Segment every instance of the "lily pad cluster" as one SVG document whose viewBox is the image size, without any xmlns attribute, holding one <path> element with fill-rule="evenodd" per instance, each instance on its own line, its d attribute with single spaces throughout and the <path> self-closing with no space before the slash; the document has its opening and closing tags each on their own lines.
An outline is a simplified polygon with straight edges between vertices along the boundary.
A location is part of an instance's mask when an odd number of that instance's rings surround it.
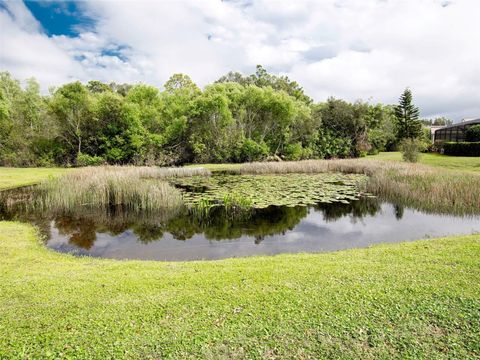
<svg viewBox="0 0 480 360">
<path fill-rule="evenodd" d="M 360 197 L 360 185 L 366 181 L 366 176 L 354 174 L 323 173 L 321 174 L 296 174 L 274 175 L 235 175 L 221 174 L 208 177 L 195 176 L 188 178 L 181 178 L 172 180 L 174 185 L 181 190 L 184 201 L 187 206 L 194 207 L 200 204 L 224 205 L 225 199 L 235 199 L 256 209 L 266 208 L 270 206 L 286 206 L 290 207 L 314 205 L 320 203 L 329 203 L 336 202 L 347 203 Z"/>
</svg>

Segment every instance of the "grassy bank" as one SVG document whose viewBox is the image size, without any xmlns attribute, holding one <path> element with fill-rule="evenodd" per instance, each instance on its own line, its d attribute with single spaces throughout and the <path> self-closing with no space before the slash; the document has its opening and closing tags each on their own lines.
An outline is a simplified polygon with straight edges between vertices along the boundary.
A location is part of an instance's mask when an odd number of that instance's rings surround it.
<svg viewBox="0 0 480 360">
<path fill-rule="evenodd" d="M 480 172 L 480 157 L 464 157 L 450 156 L 433 153 L 420 154 L 419 163 L 422 164 L 450 170 L 468 171 L 475 172 Z M 377 155 L 369 156 L 365 159 L 373 160 L 402 161 L 402 154 L 399 152 L 382 152 Z"/>
<path fill-rule="evenodd" d="M 66 174 L 73 169 L 61 168 L 12 168 L 0 167 L 0 190 L 8 189 L 36 184 L 44 180 L 61 175 Z"/>
<path fill-rule="evenodd" d="M 419 162 L 420 164 L 443 168 L 443 169 L 473 172 L 480 172 L 480 157 L 460 157 L 443 155 L 435 153 L 425 153 L 420 155 Z M 402 155 L 400 152 L 382 152 L 378 154 L 369 156 L 358 160 L 371 160 L 390 161 L 403 162 Z M 213 171 L 234 171 L 239 169 L 242 164 L 201 164 L 201 166 Z M 197 164 L 187 165 L 190 167 L 200 166 Z"/>
<path fill-rule="evenodd" d="M 480 235 L 423 241 L 326 254 L 287 255 L 206 262 L 170 263 L 130 261 L 126 262 L 73 257 L 49 251 L 40 244 L 32 227 L 3 221 L 0 225 L 0 314 L 0 358 L 189 358 L 362 358 L 383 357 L 466 358 L 480 356 Z"/>
</svg>

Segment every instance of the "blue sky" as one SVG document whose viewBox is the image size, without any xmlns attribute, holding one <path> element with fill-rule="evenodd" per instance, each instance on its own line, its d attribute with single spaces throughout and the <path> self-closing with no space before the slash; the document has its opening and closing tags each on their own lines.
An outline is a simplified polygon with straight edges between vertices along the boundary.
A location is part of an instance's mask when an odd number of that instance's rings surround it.
<svg viewBox="0 0 480 360">
<path fill-rule="evenodd" d="M 55 35 L 77 36 L 83 31 L 93 30 L 95 22 L 93 18 L 86 16 L 81 7 L 77 2 L 71 1 L 58 2 L 44 1 L 25 1 L 25 5 L 32 14 L 41 24 L 46 34 L 50 36 Z"/>
<path fill-rule="evenodd" d="M 254 71 L 256 63 L 264 65 L 269 71 L 288 76 L 298 81 L 313 98 L 320 102 L 331 96 L 353 101 L 360 99 L 373 102 L 395 103 L 403 89 L 409 85 L 424 117 L 447 116 L 457 121 L 464 117 L 480 117 L 480 46 L 480 32 L 477 25 L 477 17 L 480 12 L 480 0 L 412 0 L 392 1 L 376 0 L 268 1 L 264 0 L 138 1 L 25 2 L 0 0 L 0 70 L 10 72 L 19 79 L 36 76 L 45 92 L 51 86 L 74 80 L 87 81 L 91 79 L 131 83 L 144 82 L 161 87 L 171 74 L 180 72 L 189 74 L 201 87 L 231 70 L 247 73 Z"/>
</svg>

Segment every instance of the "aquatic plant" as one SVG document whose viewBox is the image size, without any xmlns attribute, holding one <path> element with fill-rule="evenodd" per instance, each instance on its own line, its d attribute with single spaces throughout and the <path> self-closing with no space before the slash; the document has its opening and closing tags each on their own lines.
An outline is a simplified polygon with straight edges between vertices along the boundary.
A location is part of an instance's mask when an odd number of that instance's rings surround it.
<svg viewBox="0 0 480 360">
<path fill-rule="evenodd" d="M 232 210 L 252 208 L 257 209 L 265 208 L 269 206 L 303 206 L 314 205 L 320 202 L 326 203 L 333 202 L 346 202 L 357 199 L 359 195 L 359 188 L 365 187 L 361 183 L 366 182 L 366 177 L 361 175 L 332 173 L 333 174 L 311 174 L 307 175 L 301 174 L 277 175 L 229 175 L 225 174 L 215 175 L 208 178 L 202 177 L 194 177 L 175 180 L 171 182 L 180 188 L 186 205 L 194 207 L 201 202 L 207 200 L 213 204 L 223 205 Z"/>
<path fill-rule="evenodd" d="M 199 199 L 195 204 L 191 204 L 188 208 L 190 213 L 196 218 L 202 220 L 206 220 L 209 218 L 211 209 L 216 205 L 209 199 Z"/>
<path fill-rule="evenodd" d="M 333 172 L 364 174 L 370 176 L 364 184 L 364 190 L 389 201 L 416 208 L 424 211 L 459 214 L 480 214 L 480 175 L 472 173 L 452 171 L 419 164 L 360 159 L 348 159 L 346 160 L 312 160 L 293 162 L 267 163 L 252 163 L 243 165 L 238 172 L 242 174 L 278 174 L 301 173 L 307 174 Z"/>
<path fill-rule="evenodd" d="M 182 198 L 180 192 L 163 179 L 196 175 L 210 175 L 208 170 L 196 168 L 162 168 L 105 166 L 99 167 L 83 168 L 58 178 L 48 180 L 39 185 L 32 203 L 35 209 L 54 209 L 58 211 L 70 211 L 79 207 L 85 207 L 106 209 L 117 206 L 121 206 L 136 211 L 153 211 L 179 208 L 183 206 Z"/>
</svg>

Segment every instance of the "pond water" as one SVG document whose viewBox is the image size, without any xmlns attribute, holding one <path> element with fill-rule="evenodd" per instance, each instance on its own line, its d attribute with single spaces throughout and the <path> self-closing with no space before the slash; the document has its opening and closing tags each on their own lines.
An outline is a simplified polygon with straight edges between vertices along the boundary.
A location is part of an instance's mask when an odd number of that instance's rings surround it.
<svg viewBox="0 0 480 360">
<path fill-rule="evenodd" d="M 1 211 L 1 218 L 28 221 L 38 226 L 45 237 L 46 246 L 60 252 L 99 257 L 121 259 L 166 260 L 174 261 L 230 258 L 257 255 L 270 255 L 282 253 L 318 252 L 365 247 L 376 243 L 409 241 L 424 238 L 480 232 L 480 217 L 465 217 L 430 214 L 399 206 L 373 198 L 361 198 L 347 203 L 322 203 L 312 206 L 272 206 L 255 210 L 250 216 L 237 218 L 228 215 L 220 208 L 213 212 L 208 220 L 201 221 L 187 214 L 180 214 L 166 218 L 162 216 L 130 214 L 124 211 L 111 211 L 107 213 L 82 213 L 58 216 L 43 214 L 29 215 L 19 212 Z"/>
</svg>

